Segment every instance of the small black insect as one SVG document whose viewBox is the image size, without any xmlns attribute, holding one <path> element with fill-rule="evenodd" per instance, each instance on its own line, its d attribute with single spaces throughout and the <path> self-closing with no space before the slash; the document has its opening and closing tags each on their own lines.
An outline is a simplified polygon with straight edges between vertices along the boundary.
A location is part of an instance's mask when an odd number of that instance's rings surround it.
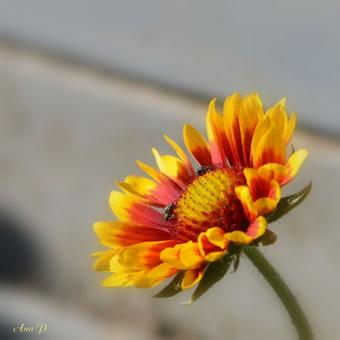
<svg viewBox="0 0 340 340">
<path fill-rule="evenodd" d="M 167 205 L 164 209 L 163 214 L 165 218 L 166 221 L 168 221 L 174 218 L 174 210 L 176 206 L 176 204 L 175 203 L 171 203 Z"/>
<path fill-rule="evenodd" d="M 212 166 L 201 166 L 201 167 L 197 169 L 196 174 L 196 176 L 201 176 L 210 171 L 214 170 L 214 167 Z"/>
</svg>

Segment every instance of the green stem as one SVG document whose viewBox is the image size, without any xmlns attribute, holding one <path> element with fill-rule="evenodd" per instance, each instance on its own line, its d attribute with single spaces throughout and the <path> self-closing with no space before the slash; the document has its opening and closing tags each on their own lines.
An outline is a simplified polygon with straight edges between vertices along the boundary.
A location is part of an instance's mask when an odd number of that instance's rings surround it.
<svg viewBox="0 0 340 340">
<path fill-rule="evenodd" d="M 266 280 L 271 286 L 274 290 L 285 307 L 299 335 L 300 340 L 313 340 L 313 335 L 310 326 L 303 312 L 296 299 L 286 284 L 283 280 L 278 273 L 259 250 L 254 246 L 244 246 L 244 253 L 260 272 Z"/>
</svg>

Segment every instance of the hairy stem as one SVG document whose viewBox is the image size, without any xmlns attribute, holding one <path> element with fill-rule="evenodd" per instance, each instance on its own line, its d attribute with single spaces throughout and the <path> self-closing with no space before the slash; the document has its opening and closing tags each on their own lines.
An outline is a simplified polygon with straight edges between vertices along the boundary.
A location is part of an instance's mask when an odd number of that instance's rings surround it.
<svg viewBox="0 0 340 340">
<path fill-rule="evenodd" d="M 247 257 L 255 266 L 271 286 L 285 307 L 287 311 L 290 316 L 299 336 L 300 340 L 313 340 L 313 335 L 309 324 L 304 313 L 298 303 L 296 299 L 292 293 L 287 285 L 278 273 L 257 248 L 253 246 L 244 246 L 244 252 Z"/>
</svg>

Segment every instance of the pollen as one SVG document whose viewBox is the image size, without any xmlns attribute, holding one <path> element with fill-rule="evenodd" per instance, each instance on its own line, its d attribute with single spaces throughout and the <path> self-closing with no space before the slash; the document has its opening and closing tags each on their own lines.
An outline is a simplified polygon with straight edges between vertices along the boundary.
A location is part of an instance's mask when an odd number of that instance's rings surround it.
<svg viewBox="0 0 340 340">
<path fill-rule="evenodd" d="M 244 214 L 241 204 L 235 194 L 234 188 L 245 183 L 245 179 L 241 170 L 234 168 L 221 168 L 223 169 L 210 170 L 204 174 L 196 177 L 188 187 L 176 203 L 176 206 L 173 212 L 174 216 L 172 223 L 174 223 L 173 233 L 173 237 L 182 241 L 195 240 L 201 232 L 213 227 L 219 227 L 228 232 L 236 230 L 244 230 L 247 224 L 247 220 Z"/>
</svg>

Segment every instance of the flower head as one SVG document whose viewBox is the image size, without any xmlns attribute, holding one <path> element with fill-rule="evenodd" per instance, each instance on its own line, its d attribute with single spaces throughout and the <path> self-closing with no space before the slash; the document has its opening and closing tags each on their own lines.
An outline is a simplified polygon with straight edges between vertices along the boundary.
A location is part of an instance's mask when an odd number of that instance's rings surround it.
<svg viewBox="0 0 340 340">
<path fill-rule="evenodd" d="M 153 287 L 179 272 L 183 273 L 180 284 L 182 289 L 190 288 L 201 280 L 208 265 L 220 259 L 234 247 L 256 243 L 267 231 L 267 217 L 276 209 L 281 197 L 281 187 L 293 179 L 307 155 L 304 149 L 294 152 L 288 158 L 286 149 L 296 125 L 296 117 L 295 112 L 288 117 L 283 99 L 265 112 L 258 94 L 250 94 L 242 98 L 236 93 L 225 99 L 222 116 L 217 110 L 215 100 L 211 100 L 206 117 L 208 141 L 192 125 L 185 125 L 183 132 L 185 146 L 195 161 L 195 165 L 178 144 L 167 136 L 165 138 L 177 155 L 160 155 L 156 149 L 152 150 L 158 169 L 137 161 L 140 168 L 150 177 L 129 176 L 122 182 L 117 183 L 122 191 L 113 191 L 110 196 L 110 206 L 118 220 L 111 222 L 98 222 L 94 224 L 94 230 L 108 250 L 96 253 L 97 259 L 94 266 L 95 270 L 112 272 L 101 284 L 109 287 L 120 286 Z"/>
</svg>

